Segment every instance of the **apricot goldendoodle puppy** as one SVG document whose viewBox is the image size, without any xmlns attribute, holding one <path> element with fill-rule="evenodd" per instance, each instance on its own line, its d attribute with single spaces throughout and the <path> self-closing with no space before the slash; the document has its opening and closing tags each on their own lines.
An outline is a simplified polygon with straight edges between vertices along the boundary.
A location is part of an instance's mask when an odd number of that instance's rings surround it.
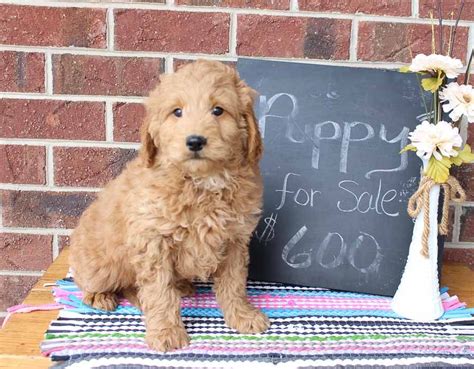
<svg viewBox="0 0 474 369">
<path fill-rule="evenodd" d="M 173 74 L 162 76 L 161 81 L 146 102 L 147 114 L 141 132 L 142 146 L 138 157 L 130 163 L 120 175 L 106 186 L 97 199 L 84 213 L 72 235 L 70 261 L 76 281 L 84 293 L 84 302 L 100 309 L 111 310 L 117 306 L 117 296 L 122 294 L 136 301 L 145 314 L 147 344 L 152 348 L 167 351 L 185 346 L 190 342 L 180 315 L 180 298 L 193 292 L 192 279 L 213 279 L 216 296 L 228 325 L 241 333 L 256 333 L 264 331 L 270 325 L 267 317 L 247 301 L 246 282 L 249 257 L 248 248 L 249 239 L 259 219 L 262 203 L 262 185 L 258 165 L 262 152 L 262 143 L 253 110 L 254 91 L 244 83 L 233 69 L 221 63 L 201 60 L 185 66 Z"/>
</svg>

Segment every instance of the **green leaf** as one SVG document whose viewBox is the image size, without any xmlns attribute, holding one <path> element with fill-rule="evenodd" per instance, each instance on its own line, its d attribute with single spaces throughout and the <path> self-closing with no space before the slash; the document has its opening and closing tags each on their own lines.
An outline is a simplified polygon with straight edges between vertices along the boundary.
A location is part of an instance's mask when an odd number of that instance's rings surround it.
<svg viewBox="0 0 474 369">
<path fill-rule="evenodd" d="M 410 144 L 406 146 L 399 152 L 400 154 L 407 151 L 415 151 L 417 150 L 415 146 L 411 144 Z"/>
<path fill-rule="evenodd" d="M 426 78 L 422 79 L 421 83 L 423 88 L 425 91 L 429 91 L 433 93 L 435 93 L 442 84 L 443 80 L 443 78 L 437 77 L 438 78 L 432 77 L 430 78 Z"/>
<path fill-rule="evenodd" d="M 463 162 L 460 163 L 470 163 L 474 162 L 474 155 L 471 150 L 471 148 L 467 143 L 462 150 L 458 150 L 458 155 L 455 159 L 459 159 Z M 456 164 L 456 165 L 460 165 L 460 164 Z"/>
<path fill-rule="evenodd" d="M 399 72 L 404 73 L 409 73 L 410 71 L 408 64 L 407 66 L 403 66 L 399 68 Z"/>
<path fill-rule="evenodd" d="M 437 160 L 433 155 L 429 161 L 427 170 L 425 174 L 429 177 L 433 179 L 437 183 L 445 183 L 449 176 L 449 169 L 452 165 L 450 159 L 446 157 L 442 157 L 442 160 Z"/>
<path fill-rule="evenodd" d="M 452 164 L 453 164 L 457 166 L 461 166 L 459 165 L 463 164 L 463 160 L 459 157 L 459 155 L 456 157 L 451 157 L 449 158 Z"/>
</svg>

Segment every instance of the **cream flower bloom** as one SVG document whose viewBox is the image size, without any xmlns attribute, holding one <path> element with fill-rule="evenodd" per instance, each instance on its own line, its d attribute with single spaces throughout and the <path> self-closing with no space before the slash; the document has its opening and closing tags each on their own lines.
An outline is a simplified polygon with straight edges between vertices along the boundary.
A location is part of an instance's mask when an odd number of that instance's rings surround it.
<svg viewBox="0 0 474 369">
<path fill-rule="evenodd" d="M 452 58 L 448 56 L 433 54 L 430 55 L 418 54 L 412 61 L 411 65 L 409 66 L 409 70 L 413 72 L 428 72 L 433 74 L 437 74 L 440 69 L 448 78 L 456 78 L 460 74 L 463 67 L 462 62 L 458 59 Z"/>
<path fill-rule="evenodd" d="M 466 116 L 469 122 L 474 122 L 474 88 L 470 85 L 460 85 L 454 82 L 447 85 L 440 93 L 441 101 L 445 103 L 442 105 L 444 112 L 452 112 L 448 115 L 453 121 L 457 121 L 464 115 Z"/>
<path fill-rule="evenodd" d="M 458 128 L 454 128 L 450 123 L 443 121 L 438 122 L 436 125 L 432 124 L 427 121 L 424 121 L 416 127 L 414 131 L 409 133 L 409 138 L 416 149 L 416 153 L 420 158 L 428 160 L 433 156 L 438 160 L 442 160 L 442 156 L 449 157 L 457 156 L 459 154 L 453 147 L 461 147 L 462 141 Z"/>
</svg>

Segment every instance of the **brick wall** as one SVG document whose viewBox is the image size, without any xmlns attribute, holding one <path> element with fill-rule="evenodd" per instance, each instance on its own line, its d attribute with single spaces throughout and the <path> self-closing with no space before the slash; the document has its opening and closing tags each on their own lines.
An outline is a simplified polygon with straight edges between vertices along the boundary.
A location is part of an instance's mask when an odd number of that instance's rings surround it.
<svg viewBox="0 0 474 369">
<path fill-rule="evenodd" d="M 10 0 L 0 2 L 0 184 L 2 208 L 0 222 L 0 311 L 21 301 L 29 288 L 68 242 L 68 237 L 82 211 L 94 198 L 99 189 L 119 172 L 138 147 L 138 127 L 144 112 L 140 104 L 161 73 L 172 70 L 178 65 L 201 56 L 226 61 L 235 61 L 238 55 L 284 59 L 304 59 L 308 62 L 395 68 L 410 60 L 410 51 L 429 53 L 431 46 L 429 13 L 435 1 L 431 0 L 211 0 L 74 1 Z M 453 206 L 451 231 L 446 258 L 474 261 L 474 165 L 466 166 L 460 175 L 469 197 L 465 204 Z M 474 0 L 466 0 L 466 6 L 456 45 L 456 55 L 464 61 L 474 41 Z M 444 15 L 448 19 L 460 0 L 445 0 Z M 474 124 L 469 127 L 469 141 L 474 145 Z"/>
</svg>

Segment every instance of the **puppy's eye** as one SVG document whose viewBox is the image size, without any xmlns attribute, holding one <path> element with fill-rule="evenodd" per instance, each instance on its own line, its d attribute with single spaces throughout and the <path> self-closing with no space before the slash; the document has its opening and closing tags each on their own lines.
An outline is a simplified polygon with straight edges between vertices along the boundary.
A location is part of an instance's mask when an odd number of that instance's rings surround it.
<svg viewBox="0 0 474 369">
<path fill-rule="evenodd" d="M 222 107 L 217 106 L 213 108 L 212 113 L 213 115 L 218 116 L 222 115 L 224 111 Z"/>
<path fill-rule="evenodd" d="M 182 115 L 183 113 L 181 108 L 175 108 L 177 109 L 173 110 L 173 114 L 177 117 L 182 117 Z"/>
</svg>

